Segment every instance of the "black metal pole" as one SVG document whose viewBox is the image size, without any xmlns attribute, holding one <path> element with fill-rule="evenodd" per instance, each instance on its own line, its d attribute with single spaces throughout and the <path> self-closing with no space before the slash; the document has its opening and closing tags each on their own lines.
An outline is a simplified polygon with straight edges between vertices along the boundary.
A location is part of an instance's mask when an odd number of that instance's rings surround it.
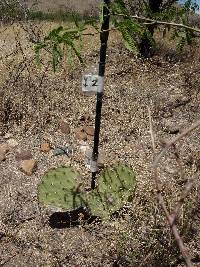
<svg viewBox="0 0 200 267">
<path fill-rule="evenodd" d="M 104 0 L 103 13 L 103 21 L 101 29 L 100 38 L 101 43 L 100 52 L 99 71 L 99 75 L 102 81 L 104 80 L 105 69 L 106 59 L 107 43 L 109 35 L 109 31 L 110 11 L 109 13 L 110 0 Z M 99 139 L 101 120 L 102 99 L 103 97 L 103 84 L 102 87 L 102 91 L 98 92 L 97 91 L 96 111 L 95 125 L 94 140 L 94 145 L 93 149 L 92 160 L 97 163 L 98 156 L 99 150 L 98 152 L 99 143 Z M 95 172 L 92 172 L 92 176 L 91 187 L 93 190 L 95 187 L 96 170 Z"/>
</svg>

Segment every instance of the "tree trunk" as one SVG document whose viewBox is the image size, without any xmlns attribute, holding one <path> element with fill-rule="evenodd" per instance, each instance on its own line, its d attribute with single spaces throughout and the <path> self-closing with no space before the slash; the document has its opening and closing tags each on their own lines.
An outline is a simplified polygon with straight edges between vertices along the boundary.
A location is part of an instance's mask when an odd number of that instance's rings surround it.
<svg viewBox="0 0 200 267">
<path fill-rule="evenodd" d="M 153 52 L 152 50 L 151 43 L 148 38 L 147 36 L 144 36 L 141 41 L 141 42 L 139 46 L 140 54 L 144 57 L 148 57 L 152 56 Z M 160 11 L 162 6 L 163 0 L 149 0 L 148 3 L 149 9 L 151 13 L 156 13 Z M 155 27 L 154 25 L 150 25 L 149 27 L 148 25 L 148 29 L 152 36 L 153 36 L 154 31 Z"/>
</svg>

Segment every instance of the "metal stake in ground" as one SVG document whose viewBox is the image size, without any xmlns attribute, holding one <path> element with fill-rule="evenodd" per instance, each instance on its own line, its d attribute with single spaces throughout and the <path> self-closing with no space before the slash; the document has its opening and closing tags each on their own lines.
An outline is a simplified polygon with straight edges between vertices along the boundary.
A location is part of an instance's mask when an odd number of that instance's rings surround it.
<svg viewBox="0 0 200 267">
<path fill-rule="evenodd" d="M 107 44 L 109 33 L 109 29 L 110 11 L 109 13 L 110 0 L 104 0 L 103 13 L 103 21 L 101 29 L 100 37 L 101 43 L 100 53 L 99 70 L 99 79 L 101 83 L 101 85 L 98 91 L 97 91 L 96 112 L 95 125 L 94 140 L 94 144 L 92 157 L 92 161 L 97 164 L 98 156 L 99 150 L 98 152 L 99 144 L 99 139 L 101 120 L 102 99 L 103 97 L 104 78 L 105 70 L 106 56 Z M 93 173 L 92 171 L 92 175 L 91 188 L 94 189 L 95 187 L 95 181 L 97 168 L 95 167 Z"/>
</svg>

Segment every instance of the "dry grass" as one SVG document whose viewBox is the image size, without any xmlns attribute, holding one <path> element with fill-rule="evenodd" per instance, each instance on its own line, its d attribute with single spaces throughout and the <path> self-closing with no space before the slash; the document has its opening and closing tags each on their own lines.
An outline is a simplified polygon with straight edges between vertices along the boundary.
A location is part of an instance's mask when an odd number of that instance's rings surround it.
<svg viewBox="0 0 200 267">
<path fill-rule="evenodd" d="M 9 154 L 7 160 L 1 164 L 0 191 L 0 263 L 6 267 L 19 266 L 95 266 L 168 267 L 183 266 L 183 261 L 155 197 L 155 187 L 151 173 L 153 154 L 149 129 L 147 106 L 151 107 L 157 152 L 163 148 L 163 140 L 171 139 L 173 127 L 178 127 L 179 131 L 198 119 L 200 110 L 199 71 L 198 48 L 192 53 L 187 53 L 179 60 L 174 61 L 162 56 L 162 48 L 165 52 L 168 47 L 162 47 L 156 56 L 149 60 L 141 60 L 128 53 L 123 47 L 117 34 L 111 34 L 108 49 L 106 80 L 101 135 L 101 145 L 105 152 L 105 165 L 109 166 L 119 161 L 123 161 L 132 166 L 137 175 L 137 187 L 131 205 L 127 206 L 107 222 L 100 222 L 64 229 L 53 229 L 47 224 L 48 216 L 38 205 L 37 196 L 37 186 L 44 172 L 52 166 L 72 164 L 83 176 L 83 183 L 86 188 L 90 183 L 90 174 L 85 170 L 84 159 L 79 150 L 79 144 L 75 138 L 76 128 L 85 124 L 79 120 L 83 114 L 89 113 L 91 118 L 89 124 L 93 126 L 95 113 L 95 99 L 83 97 L 80 91 L 82 68 L 77 64 L 72 72 L 69 68 L 64 73 L 61 69 L 54 75 L 50 65 L 39 70 L 33 62 L 28 62 L 33 54 L 24 34 L 20 30 L 20 40 L 24 52 L 5 58 L 2 64 L 0 97 L 1 129 L 0 141 L 5 141 L 4 134 L 9 131 L 19 143 L 19 147 L 31 150 L 38 162 L 38 169 L 30 178 L 19 172 L 15 157 L 15 151 Z M 188 137 L 181 141 L 177 149 L 183 166 L 184 176 L 180 174 L 173 149 L 164 157 L 159 169 L 163 185 L 164 196 L 167 201 L 168 209 L 172 208 L 188 178 L 195 178 L 195 184 L 181 211 L 178 223 L 181 234 L 191 253 L 196 267 L 200 262 L 199 191 L 200 187 L 199 172 L 199 147 L 200 141 L 198 132 L 194 132 Z M 61 144 L 64 140 L 74 146 L 76 152 L 72 159 L 41 154 L 39 150 L 40 143 L 46 136 L 55 144 Z M 99 37 L 92 38 L 87 37 L 84 42 L 83 52 L 88 64 L 92 65 L 98 62 Z M 66 136 L 59 133 L 58 125 L 61 118 L 65 118 L 70 124 L 71 134 Z M 15 44 L 16 40 L 11 28 L 3 33 L 6 43 L 3 50 L 10 49 L 9 44 Z M 42 32 L 55 24 L 42 24 Z M 24 55 L 26 55 L 24 63 L 18 66 Z"/>
<path fill-rule="evenodd" d="M 97 11 L 100 4 L 100 1 L 98 0 L 83 0 L 85 1 L 77 0 L 61 0 L 55 1 L 51 0 L 47 1 L 44 0 L 40 1 L 36 8 L 43 11 L 51 11 L 64 10 L 68 11 L 73 10 L 83 15 L 84 14 L 96 14 Z M 32 0 L 29 0 L 28 3 L 29 6 L 31 6 L 33 2 Z"/>
</svg>

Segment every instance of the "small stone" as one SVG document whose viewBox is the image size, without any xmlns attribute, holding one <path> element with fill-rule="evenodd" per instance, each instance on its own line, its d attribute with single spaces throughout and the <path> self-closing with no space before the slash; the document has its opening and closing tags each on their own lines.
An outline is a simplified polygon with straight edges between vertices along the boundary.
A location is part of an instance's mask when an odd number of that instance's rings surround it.
<svg viewBox="0 0 200 267">
<path fill-rule="evenodd" d="M 94 136 L 94 131 L 95 131 L 94 127 L 89 126 L 85 126 L 84 129 L 87 135 Z"/>
<path fill-rule="evenodd" d="M 17 147 L 19 145 L 17 141 L 16 140 L 12 138 L 13 139 L 9 139 L 7 142 L 10 147 L 13 148 Z"/>
<path fill-rule="evenodd" d="M 93 141 L 94 140 L 94 136 L 90 135 L 87 135 L 87 140 Z"/>
<path fill-rule="evenodd" d="M 53 156 L 58 156 L 66 154 L 65 153 L 65 151 L 63 149 L 59 148 L 55 148 L 53 151 Z"/>
<path fill-rule="evenodd" d="M 177 134 L 180 130 L 180 125 L 177 125 L 177 122 L 173 120 L 165 120 L 164 122 L 163 129 L 164 131 L 170 134 Z"/>
<path fill-rule="evenodd" d="M 32 159 L 28 160 L 23 160 L 20 165 L 20 170 L 26 174 L 28 175 L 32 175 L 35 168 L 36 168 L 37 164 L 36 160 Z"/>
<path fill-rule="evenodd" d="M 23 150 L 19 150 L 19 152 L 18 150 L 15 156 L 16 160 L 19 161 L 29 160 L 33 158 L 33 157 L 30 151 Z"/>
<path fill-rule="evenodd" d="M 60 131 L 64 134 L 69 134 L 70 132 L 70 127 L 68 123 L 64 121 L 61 121 L 60 126 Z"/>
<path fill-rule="evenodd" d="M 62 146 L 55 148 L 53 151 L 53 155 L 56 156 L 64 155 L 64 154 L 68 156 L 69 157 L 71 157 L 73 154 L 73 148 L 70 146 Z"/>
<path fill-rule="evenodd" d="M 87 139 L 87 135 L 84 129 L 85 128 L 81 128 L 77 129 L 77 130 L 75 134 L 75 138 L 79 140 L 86 141 Z"/>
<path fill-rule="evenodd" d="M 169 126 L 168 128 L 167 126 L 166 132 L 170 133 L 171 134 L 175 134 L 179 133 L 180 130 L 178 126 Z"/>
<path fill-rule="evenodd" d="M 8 144 L 4 143 L 2 144 L 0 144 L 0 162 L 4 161 L 6 159 L 6 155 L 9 150 L 9 148 Z"/>
<path fill-rule="evenodd" d="M 50 143 L 46 142 L 45 142 L 41 144 L 40 148 L 41 152 L 47 153 L 51 150 Z"/>
</svg>

